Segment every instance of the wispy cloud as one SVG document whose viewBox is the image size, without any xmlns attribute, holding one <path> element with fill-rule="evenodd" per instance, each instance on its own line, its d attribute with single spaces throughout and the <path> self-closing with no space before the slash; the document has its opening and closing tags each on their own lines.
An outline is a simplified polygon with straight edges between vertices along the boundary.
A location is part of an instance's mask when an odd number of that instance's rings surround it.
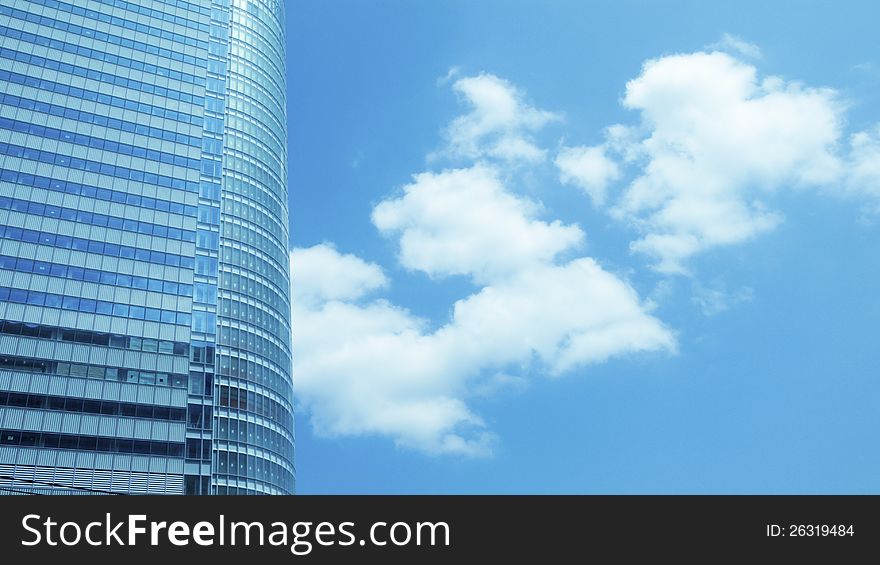
<svg viewBox="0 0 880 565">
<path fill-rule="evenodd" d="M 754 59 L 760 59 L 762 56 L 762 52 L 759 46 L 748 42 L 741 38 L 729 33 L 724 33 L 720 40 L 707 46 L 707 49 L 725 51 L 736 55 L 740 55 Z"/>
<path fill-rule="evenodd" d="M 496 159 L 510 164 L 539 162 L 546 157 L 546 150 L 538 146 L 531 135 L 548 124 L 561 119 L 558 114 L 533 107 L 526 102 L 524 94 L 511 83 L 494 75 L 487 73 L 460 78 L 453 83 L 453 89 L 471 109 L 451 122 L 443 133 L 447 144 L 441 149 L 428 157 L 433 160 L 440 158 L 458 158 L 466 161 L 487 158 Z"/>
<path fill-rule="evenodd" d="M 723 284 L 718 284 L 711 286 L 705 286 L 701 284 L 697 284 L 692 295 L 692 301 L 700 310 L 706 316 L 714 316 L 722 313 L 739 304 L 750 302 L 754 299 L 754 289 L 750 287 L 743 287 L 735 291 L 728 291 Z"/>
<path fill-rule="evenodd" d="M 437 86 L 444 86 L 457 77 L 461 75 L 461 69 L 457 66 L 451 66 L 448 70 L 446 74 L 437 78 L 436 81 Z"/>
</svg>

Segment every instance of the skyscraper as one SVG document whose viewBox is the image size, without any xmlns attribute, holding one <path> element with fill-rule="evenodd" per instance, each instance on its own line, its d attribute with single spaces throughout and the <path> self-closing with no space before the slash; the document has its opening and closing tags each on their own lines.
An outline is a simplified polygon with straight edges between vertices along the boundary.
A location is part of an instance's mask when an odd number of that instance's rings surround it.
<svg viewBox="0 0 880 565">
<path fill-rule="evenodd" d="M 0 492 L 63 493 L 292 494 L 295 480 L 289 305 L 288 218 L 286 176 L 286 90 L 283 1 L 279 0 L 0 0 Z"/>
</svg>

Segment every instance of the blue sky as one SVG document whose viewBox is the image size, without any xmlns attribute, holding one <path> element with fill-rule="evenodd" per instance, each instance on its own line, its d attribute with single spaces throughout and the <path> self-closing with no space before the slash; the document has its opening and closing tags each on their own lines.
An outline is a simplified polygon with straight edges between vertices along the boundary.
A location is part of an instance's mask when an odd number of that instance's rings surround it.
<svg viewBox="0 0 880 565">
<path fill-rule="evenodd" d="M 878 493 L 880 408 L 877 335 L 880 226 L 880 53 L 874 29 L 880 10 L 871 2 L 325 2 L 288 3 L 289 167 L 293 274 L 298 487 L 299 493 Z"/>
</svg>

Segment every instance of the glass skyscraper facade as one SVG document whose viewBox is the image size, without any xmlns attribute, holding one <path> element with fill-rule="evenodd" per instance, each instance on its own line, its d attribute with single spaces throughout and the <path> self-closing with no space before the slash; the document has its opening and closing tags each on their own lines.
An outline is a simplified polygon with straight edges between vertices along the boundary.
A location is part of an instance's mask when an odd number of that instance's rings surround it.
<svg viewBox="0 0 880 565">
<path fill-rule="evenodd" d="M 239 494 L 292 494 L 295 484 L 286 169 L 286 88 L 283 2 L 276 0 L 0 0 L 0 493 Z"/>
</svg>

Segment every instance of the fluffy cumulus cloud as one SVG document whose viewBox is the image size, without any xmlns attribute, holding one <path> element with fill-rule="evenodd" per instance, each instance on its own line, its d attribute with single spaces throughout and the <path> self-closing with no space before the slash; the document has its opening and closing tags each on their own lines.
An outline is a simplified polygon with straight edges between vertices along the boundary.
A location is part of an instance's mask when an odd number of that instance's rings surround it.
<svg viewBox="0 0 880 565">
<path fill-rule="evenodd" d="M 639 76 L 627 83 L 622 105 L 639 113 L 642 121 L 636 126 L 611 126 L 603 148 L 566 148 L 557 159 L 561 174 L 588 185 L 591 178 L 602 180 L 602 166 L 586 166 L 587 174 L 579 177 L 567 156 L 590 151 L 597 156 L 609 150 L 629 172 L 625 186 L 616 191 L 609 210 L 614 217 L 631 223 L 642 235 L 632 243 L 632 249 L 653 256 L 660 271 L 683 272 L 688 258 L 709 248 L 744 242 L 777 226 L 783 215 L 769 207 L 767 200 L 777 189 L 829 185 L 843 181 L 846 174 L 838 153 L 845 108 L 834 90 L 810 87 L 773 77 L 760 77 L 755 67 L 724 53 L 716 51 L 668 56 L 646 62 Z M 870 155 L 872 137 L 866 134 L 852 141 Z M 865 177 L 871 176 L 870 165 L 866 165 Z"/>
<path fill-rule="evenodd" d="M 376 265 L 368 263 L 353 255 L 343 255 L 337 252 L 331 244 L 320 244 L 307 249 L 298 250 L 296 254 L 296 290 L 298 300 L 309 304 L 331 300 L 349 300 L 358 298 L 370 291 L 388 286 L 388 280 L 381 269 Z"/>
<path fill-rule="evenodd" d="M 675 350 L 676 339 L 626 281 L 602 268 L 594 259 L 576 255 L 585 236 L 580 227 L 546 218 L 540 203 L 515 193 L 501 169 L 513 160 L 520 164 L 531 163 L 534 152 L 498 149 L 532 141 L 522 135 L 552 119 L 552 114 L 522 104 L 522 94 L 504 80 L 486 74 L 456 80 L 453 87 L 464 94 L 473 111 L 453 121 L 448 130 L 448 153 L 475 159 L 468 167 L 418 173 L 400 192 L 377 204 L 371 217 L 379 232 L 395 242 L 402 267 L 429 275 L 424 284 L 437 284 L 442 277 L 465 276 L 475 285 L 475 292 L 453 303 L 448 319 L 429 322 L 379 296 L 390 282 L 379 266 L 324 244 L 292 251 L 295 380 L 299 402 L 319 434 L 330 436 L 378 435 L 392 438 L 399 445 L 430 453 L 478 456 L 489 454 L 498 439 L 469 405 L 470 400 L 509 387 L 522 391 L 527 380 L 537 374 L 556 376 L 616 356 L 642 352 Z"/>
<path fill-rule="evenodd" d="M 399 237 L 400 263 L 407 268 L 424 272 L 432 276 L 468 275 L 480 282 L 490 282 L 508 277 L 533 264 L 549 262 L 558 254 L 579 244 L 585 236 L 577 225 L 565 225 L 558 221 L 547 222 L 536 218 L 541 209 L 537 203 L 515 195 L 506 190 L 495 167 L 479 164 L 469 168 L 447 170 L 437 173 L 426 172 L 415 175 L 413 182 L 403 187 L 403 196 L 381 202 L 373 211 L 372 220 L 382 234 Z"/>
<path fill-rule="evenodd" d="M 511 163 L 538 162 L 546 158 L 546 151 L 534 141 L 532 134 L 550 123 L 561 119 L 557 114 L 530 106 L 525 100 L 524 94 L 509 82 L 491 74 L 481 74 L 475 76 L 460 78 L 453 85 L 453 89 L 471 107 L 471 111 L 454 119 L 445 132 L 447 145 L 438 155 L 470 159 L 490 157 Z"/>
<path fill-rule="evenodd" d="M 432 453 L 451 453 L 477 456 L 489 454 L 496 438 L 467 404 L 468 398 L 497 387 L 501 371 L 528 373 L 530 368 L 552 376 L 617 355 L 642 351 L 675 350 L 675 338 L 650 312 L 630 286 L 586 257 L 560 265 L 539 262 L 500 280 L 455 303 L 450 320 L 433 331 L 425 321 L 379 297 L 351 296 L 346 300 L 312 294 L 301 298 L 296 277 L 316 277 L 307 270 L 327 268 L 340 277 L 349 268 L 354 288 L 369 289 L 369 281 L 355 280 L 376 266 L 341 254 L 326 245 L 317 247 L 330 260 L 318 262 L 301 261 L 317 248 L 295 249 L 291 256 L 294 279 L 294 350 L 297 395 L 319 434 L 331 436 L 377 434 L 392 437 L 398 444 Z M 519 385 L 521 377 L 506 375 L 506 380 Z"/>
<path fill-rule="evenodd" d="M 426 320 L 380 296 L 392 283 L 379 266 L 325 244 L 292 251 L 295 379 L 299 402 L 319 434 L 330 436 L 375 435 L 392 438 L 398 445 L 436 454 L 487 455 L 498 439 L 471 406 L 473 398 L 511 388 L 521 392 L 535 375 L 557 376 L 613 357 L 642 352 L 675 351 L 675 337 L 627 282 L 582 253 L 585 232 L 576 224 L 554 220 L 537 199 L 516 193 L 517 177 L 533 177 L 548 151 L 537 142 L 538 132 L 560 116 L 530 105 L 521 89 L 489 73 L 463 77 L 457 68 L 437 83 L 451 85 L 468 109 L 444 130 L 445 144 L 428 162 L 448 161 L 457 166 L 416 173 L 406 185 L 373 208 L 372 220 L 379 233 L 394 243 L 401 267 L 426 275 L 423 284 L 441 284 L 444 277 L 466 277 L 474 291 L 453 303 L 447 319 Z M 776 227 L 784 218 L 773 206 L 777 191 L 819 187 L 823 193 L 861 196 L 880 208 L 880 127 L 843 136 L 846 108 L 835 91 L 759 74 L 755 66 L 734 56 L 760 57 L 757 47 L 728 35 L 710 51 L 667 56 L 647 61 L 638 76 L 627 83 L 621 104 L 639 117 L 632 123 L 607 126 L 602 144 L 562 148 L 553 159 L 561 182 L 583 191 L 596 205 L 633 229 L 632 251 L 648 255 L 659 272 L 683 273 L 690 257 L 713 248 L 745 242 Z M 751 288 L 730 292 L 721 285 L 696 287 L 693 303 L 709 316 L 752 298 Z"/>
</svg>

